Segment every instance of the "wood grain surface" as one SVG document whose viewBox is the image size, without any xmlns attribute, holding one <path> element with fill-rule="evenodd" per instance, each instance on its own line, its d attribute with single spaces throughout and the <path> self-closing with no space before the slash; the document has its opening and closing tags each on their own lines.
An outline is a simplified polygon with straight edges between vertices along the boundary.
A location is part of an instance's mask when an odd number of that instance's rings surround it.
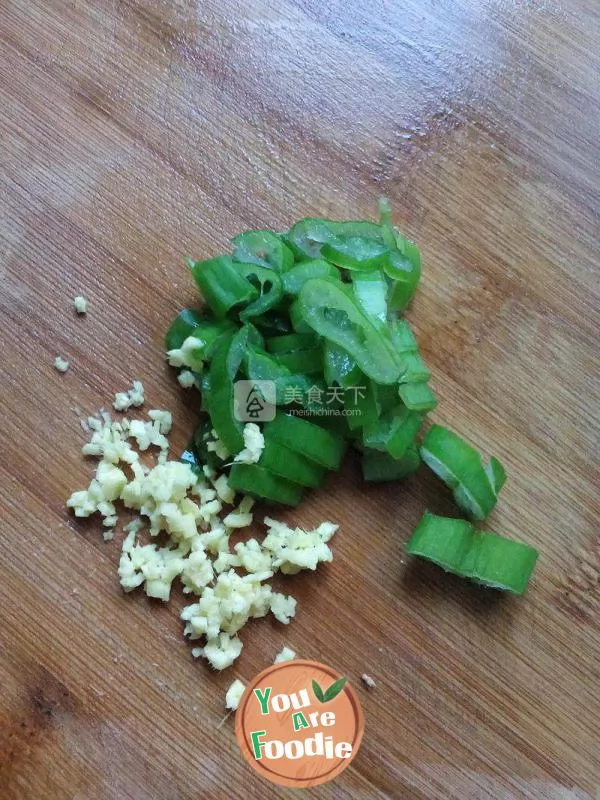
<svg viewBox="0 0 600 800">
<path fill-rule="evenodd" d="M 374 2 L 318 0 L 0 0 L 0 274 L 2 410 L 0 437 L 0 799 L 5 800 L 233 800 L 298 796 L 262 781 L 242 762 L 231 718 L 222 723 L 224 690 L 235 676 L 249 678 L 268 665 L 283 643 L 348 675 L 360 694 L 366 717 L 366 736 L 356 760 L 336 782 L 306 792 L 314 798 L 564 800 L 596 798 L 600 785 L 599 297 L 598 238 L 600 215 L 600 7 L 597 0 L 381 0 Z M 87 485 L 92 467 L 78 453 L 84 439 L 77 412 L 93 413 L 133 379 L 143 380 L 149 405 L 174 410 L 174 449 L 184 446 L 196 418 L 193 397 L 180 389 L 162 358 L 162 336 L 172 315 L 196 296 L 181 257 L 212 255 L 243 228 L 285 228 L 301 216 L 372 217 L 381 192 L 392 198 L 396 224 L 419 242 L 424 256 L 424 279 L 411 314 L 441 402 L 433 416 L 505 462 L 510 476 L 489 528 L 534 544 L 542 553 L 533 586 L 522 600 L 479 590 L 403 555 L 403 544 L 424 509 L 452 514 L 448 496 L 426 472 L 395 486 L 363 486 L 355 457 L 287 519 L 309 527 L 328 517 L 341 523 L 331 566 L 288 580 L 300 610 L 289 628 L 261 619 L 244 630 L 244 654 L 231 670 L 218 675 L 193 660 L 178 617 L 181 596 L 166 606 L 120 591 L 117 578 L 118 541 L 104 544 L 97 521 L 76 522 L 64 507 L 70 491 Z M 90 300 L 88 317 L 77 319 L 70 302 L 80 292 Z M 64 376 L 52 367 L 57 353 L 72 362 Z M 359 681 L 365 671 L 378 682 L 370 692 Z"/>
</svg>

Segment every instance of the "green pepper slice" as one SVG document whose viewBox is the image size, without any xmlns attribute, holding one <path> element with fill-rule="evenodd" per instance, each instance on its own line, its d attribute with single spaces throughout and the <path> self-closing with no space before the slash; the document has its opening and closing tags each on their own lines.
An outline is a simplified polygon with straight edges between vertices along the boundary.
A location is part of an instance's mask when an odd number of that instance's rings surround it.
<svg viewBox="0 0 600 800">
<path fill-rule="evenodd" d="M 427 383 L 431 377 L 431 373 L 420 356 L 417 343 L 408 321 L 404 320 L 396 320 L 390 326 L 392 341 L 397 351 L 402 355 L 406 369 L 400 378 L 399 394 L 404 403 L 409 409 L 425 413 L 434 409 L 437 405 L 437 399 Z"/>
<path fill-rule="evenodd" d="M 506 480 L 506 475 L 500 462 L 496 459 L 486 469 L 483 464 L 481 455 L 459 435 L 440 425 L 433 425 L 429 430 L 421 446 L 421 456 L 430 469 L 447 484 L 452 491 L 457 505 L 468 515 L 478 520 L 483 520 L 492 510 L 496 504 L 498 492 Z"/>
<path fill-rule="evenodd" d="M 318 344 L 318 338 L 313 334 L 302 334 L 294 333 L 290 334 L 268 338 L 266 341 L 266 347 L 269 352 L 273 354 L 279 354 L 305 350 L 313 348 Z"/>
<path fill-rule="evenodd" d="M 324 374 L 326 382 L 330 386 L 337 384 L 342 387 L 347 388 L 360 385 L 360 380 L 364 377 L 364 373 L 360 370 L 353 356 L 340 346 L 330 341 L 325 341 L 323 347 L 324 369 Z"/>
<path fill-rule="evenodd" d="M 322 483 L 326 470 L 293 450 L 266 436 L 264 448 L 260 458 L 260 465 L 274 474 L 299 485 L 311 488 L 318 487 Z"/>
<path fill-rule="evenodd" d="M 355 300 L 342 289 L 330 282 L 314 279 L 304 285 L 298 297 L 298 311 L 305 323 L 319 335 L 345 349 L 355 360 L 360 369 L 376 382 L 386 384 L 396 382 L 403 370 L 402 362 L 397 354 L 387 333 L 375 326 L 358 306 Z"/>
<path fill-rule="evenodd" d="M 282 273 L 290 269 L 294 263 L 294 255 L 291 249 L 273 232 L 265 230 L 258 230 L 254 231 L 248 231 L 237 236 L 232 240 L 235 247 L 233 254 L 233 260 L 238 262 L 251 263 Z"/>
<path fill-rule="evenodd" d="M 234 491 L 246 493 L 258 498 L 291 506 L 297 506 L 303 497 L 303 487 L 286 479 L 276 475 L 258 464 L 245 464 L 239 463 L 232 466 L 228 477 L 228 484 Z"/>
<path fill-rule="evenodd" d="M 436 396 L 426 382 L 417 382 L 415 383 L 401 384 L 399 388 L 399 394 L 405 406 L 411 410 L 423 413 L 431 411 L 437 407 L 438 403 Z"/>
<path fill-rule="evenodd" d="M 407 409 L 404 405 L 398 405 L 395 409 L 380 417 L 374 424 L 363 429 L 363 443 L 365 447 L 388 452 L 393 458 L 400 459 L 414 442 L 423 422 L 423 414 Z"/>
<path fill-rule="evenodd" d="M 285 293 L 291 295 L 297 295 L 306 281 L 315 278 L 340 282 L 340 275 L 339 271 L 335 266 L 324 260 L 313 260 L 304 262 L 296 265 L 282 276 L 282 282 Z"/>
<path fill-rule="evenodd" d="M 387 294 L 388 288 L 387 283 L 381 270 L 375 270 L 364 272 L 353 272 L 351 277 L 355 296 L 366 315 L 377 323 L 385 325 L 388 311 L 387 304 Z"/>
<path fill-rule="evenodd" d="M 368 427 L 376 423 L 380 414 L 380 409 L 377 402 L 375 386 L 367 377 L 363 375 L 359 383 L 345 390 L 344 397 L 344 404 L 346 412 L 348 427 L 352 430 Z"/>
<path fill-rule="evenodd" d="M 388 453 L 366 448 L 362 456 L 361 463 L 364 480 L 370 482 L 388 482 L 403 479 L 417 470 L 421 462 L 417 445 L 411 445 L 400 459 L 395 459 Z"/>
<path fill-rule="evenodd" d="M 346 448 L 346 444 L 343 439 L 335 434 L 299 417 L 278 412 L 274 420 L 265 424 L 264 429 L 265 438 L 275 441 L 301 454 L 306 458 L 328 469 L 339 469 Z"/>
<path fill-rule="evenodd" d="M 390 253 L 386 245 L 373 239 L 356 236 L 337 238 L 321 246 L 321 256 L 337 266 L 350 270 L 364 271 L 368 272 L 385 266 L 389 258 Z"/>
<path fill-rule="evenodd" d="M 525 592 L 539 555 L 537 551 L 531 546 L 499 536 L 493 533 L 477 531 L 468 521 L 439 517 L 426 512 L 406 546 L 407 553 L 432 561 L 447 571 L 469 579 L 487 587 L 511 592 L 520 595 Z"/>
<path fill-rule="evenodd" d="M 301 405 L 306 407 L 308 403 L 308 394 L 315 381 L 302 374 L 294 374 L 285 366 L 276 362 L 272 356 L 254 347 L 249 347 L 245 357 L 245 374 L 249 380 L 269 380 L 275 383 L 277 405 L 283 405 L 289 403 L 292 396 L 295 401 L 301 398 Z"/>
<path fill-rule="evenodd" d="M 415 294 L 421 275 L 420 262 L 411 261 L 408 256 L 399 251 L 390 251 L 382 267 L 385 273 L 392 281 L 389 303 L 391 309 L 400 312 L 405 310 Z M 420 266 L 415 266 L 417 262 Z"/>
<path fill-rule="evenodd" d="M 290 372 L 295 373 L 310 375 L 323 372 L 323 352 L 321 347 L 315 347 L 308 350 L 302 350 L 286 353 L 277 353 L 273 354 L 273 359 L 279 364 L 286 367 Z"/>
<path fill-rule="evenodd" d="M 215 258 L 196 262 L 186 259 L 190 271 L 207 304 L 218 318 L 222 318 L 233 308 L 250 303 L 258 297 L 258 292 L 252 284 L 244 278 L 236 268 L 230 256 L 220 256 Z"/>
<path fill-rule="evenodd" d="M 164 341 L 166 350 L 178 349 L 193 330 L 206 320 L 206 316 L 202 312 L 195 309 L 184 308 L 171 323 L 165 335 Z"/>
<path fill-rule="evenodd" d="M 368 239 L 383 242 L 381 226 L 365 221 L 337 221 L 320 218 L 305 218 L 294 225 L 287 234 L 287 239 L 297 260 L 312 259 L 318 259 L 321 255 L 323 245 L 335 241 L 352 238 Z"/>
<path fill-rule="evenodd" d="M 220 339 L 213 357 L 210 367 L 210 380 L 211 390 L 208 401 L 209 410 L 212 426 L 223 443 L 232 454 L 240 452 L 243 448 L 243 427 L 241 422 L 235 417 L 233 384 L 248 348 L 248 340 L 250 333 L 250 326 L 243 326 L 235 335 L 227 334 Z"/>
<path fill-rule="evenodd" d="M 258 292 L 259 297 L 239 312 L 240 320 L 245 321 L 253 317 L 259 316 L 277 305 L 283 296 L 283 289 L 279 275 L 272 270 L 253 263 L 234 262 L 234 267 Z"/>
</svg>

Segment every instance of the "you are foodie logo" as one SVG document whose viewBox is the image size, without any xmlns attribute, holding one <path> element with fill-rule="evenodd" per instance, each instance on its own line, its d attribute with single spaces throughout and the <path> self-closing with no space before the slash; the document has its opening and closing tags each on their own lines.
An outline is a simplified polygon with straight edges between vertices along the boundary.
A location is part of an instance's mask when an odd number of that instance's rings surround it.
<svg viewBox="0 0 600 800">
<path fill-rule="evenodd" d="M 364 730 L 364 716 L 356 693 L 345 677 L 326 665 L 314 661 L 294 660 L 274 665 L 261 672 L 246 688 L 236 714 L 236 735 L 244 757 L 251 767 L 268 780 L 279 785 L 296 788 L 306 788 L 330 781 L 346 768 L 358 752 Z"/>
</svg>

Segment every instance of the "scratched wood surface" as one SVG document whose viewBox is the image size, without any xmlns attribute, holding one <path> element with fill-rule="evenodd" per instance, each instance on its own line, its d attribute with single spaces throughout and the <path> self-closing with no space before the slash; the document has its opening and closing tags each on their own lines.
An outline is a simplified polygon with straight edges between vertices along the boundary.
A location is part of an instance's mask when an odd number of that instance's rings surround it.
<svg viewBox="0 0 600 800">
<path fill-rule="evenodd" d="M 2 400 L 0 439 L 0 797 L 4 800 L 176 800 L 292 797 L 252 775 L 237 751 L 232 718 L 222 724 L 224 690 L 235 675 L 248 678 L 266 666 L 284 643 L 347 674 L 359 691 L 367 719 L 365 740 L 354 763 L 335 783 L 309 791 L 316 798 L 596 799 L 600 778 L 599 398 L 598 227 L 600 212 L 600 8 L 596 1 L 470 0 L 220 2 L 210 0 L 0 0 L 0 345 Z M 247 626 L 243 656 L 228 673 L 215 675 L 192 658 L 178 618 L 179 596 L 167 607 L 120 591 L 116 576 L 118 542 L 103 544 L 97 522 L 76 523 L 63 506 L 70 491 L 88 484 L 91 467 L 78 454 L 84 438 L 76 412 L 93 413 L 135 378 L 143 380 L 149 405 L 174 410 L 174 449 L 184 445 L 195 421 L 194 399 L 179 388 L 161 358 L 162 332 L 175 311 L 195 298 L 182 255 L 209 256 L 243 228 L 287 226 L 302 216 L 371 217 L 381 192 L 392 198 L 396 223 L 421 244 L 425 278 L 411 313 L 441 401 L 434 416 L 506 463 L 510 477 L 489 527 L 537 546 L 542 554 L 531 590 L 522 600 L 481 591 L 403 556 L 403 544 L 424 509 L 451 514 L 453 506 L 434 479 L 422 474 L 400 485 L 363 487 L 355 458 L 287 518 L 307 527 L 327 518 L 341 522 L 332 565 L 288 581 L 300 609 L 289 629 L 265 619 Z M 80 292 L 90 300 L 87 318 L 75 318 L 70 300 Z M 72 361 L 65 376 L 52 368 L 57 353 Z M 378 682 L 370 693 L 359 682 L 365 671 Z"/>
</svg>

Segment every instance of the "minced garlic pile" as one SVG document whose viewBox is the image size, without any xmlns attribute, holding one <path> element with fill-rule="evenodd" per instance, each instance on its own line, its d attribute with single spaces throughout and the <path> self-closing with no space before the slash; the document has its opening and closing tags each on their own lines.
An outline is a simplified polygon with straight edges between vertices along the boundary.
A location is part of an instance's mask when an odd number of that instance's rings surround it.
<svg viewBox="0 0 600 800">
<path fill-rule="evenodd" d="M 251 525 L 254 500 L 246 495 L 237 499 L 224 474 L 218 475 L 206 465 L 200 475 L 197 468 L 168 456 L 171 415 L 168 411 L 150 410 L 147 421 L 124 418 L 114 421 L 106 411 L 82 424 L 92 434 L 82 453 L 99 459 L 94 476 L 87 489 L 74 492 L 66 503 L 79 518 L 99 513 L 106 529 L 104 539 L 111 539 L 118 521 L 118 502 L 139 514 L 123 528 L 125 533 L 118 571 L 121 585 L 126 592 L 142 586 L 147 595 L 168 602 L 173 582 L 178 577 L 186 594 L 196 595 L 196 600 L 181 611 L 185 634 L 203 645 L 192 650 L 194 656 L 206 658 L 216 670 L 230 666 L 243 649 L 238 633 L 250 618 L 272 614 L 285 625 L 296 613 L 296 599 L 273 590 L 269 582 L 277 570 L 290 575 L 333 559 L 328 543 L 339 526 L 326 521 L 313 531 L 290 528 L 282 522 L 266 517 L 267 534 L 261 542 L 253 537 L 230 548 L 230 534 Z M 253 463 L 259 459 L 264 443 L 259 427 L 250 423 L 244 437 L 245 447 L 240 459 Z M 143 386 L 138 382 L 114 405 L 123 408 L 143 402 Z M 155 466 L 142 463 L 139 453 L 155 447 Z M 169 543 L 160 547 L 152 539 L 165 532 Z M 217 452 L 223 444 L 216 440 L 211 445 Z M 139 538 L 145 528 L 145 542 Z"/>
</svg>

